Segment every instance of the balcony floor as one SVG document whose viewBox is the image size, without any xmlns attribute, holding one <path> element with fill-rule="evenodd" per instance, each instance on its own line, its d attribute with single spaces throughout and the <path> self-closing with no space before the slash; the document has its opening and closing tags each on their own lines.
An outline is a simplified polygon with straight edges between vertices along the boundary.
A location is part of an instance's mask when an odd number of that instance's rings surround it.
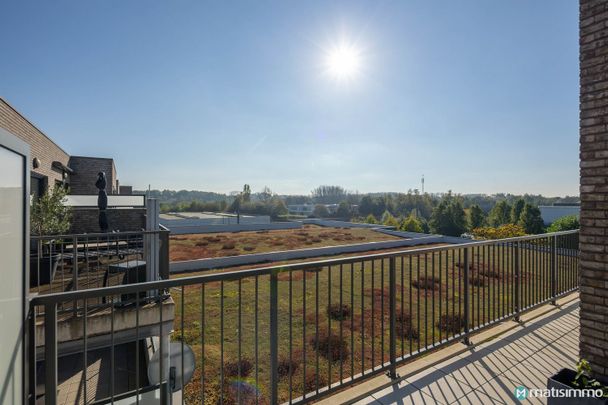
<svg viewBox="0 0 608 405">
<path fill-rule="evenodd" d="M 451 404 L 456 403 L 469 404 L 520 403 L 514 396 L 515 387 L 520 387 L 545 389 L 548 378 L 564 367 L 573 368 L 578 360 L 579 344 L 579 295 L 575 293 L 558 300 L 558 307 L 546 305 L 521 316 L 522 324 L 508 321 L 472 337 L 473 346 L 469 348 L 459 343 L 433 353 L 398 369 L 398 374 L 404 379 L 397 384 L 391 384 L 388 377 L 382 376 L 339 393 L 320 402 L 327 404 L 343 403 L 374 404 Z M 529 403 L 546 403 L 546 398 L 528 398 Z"/>
</svg>

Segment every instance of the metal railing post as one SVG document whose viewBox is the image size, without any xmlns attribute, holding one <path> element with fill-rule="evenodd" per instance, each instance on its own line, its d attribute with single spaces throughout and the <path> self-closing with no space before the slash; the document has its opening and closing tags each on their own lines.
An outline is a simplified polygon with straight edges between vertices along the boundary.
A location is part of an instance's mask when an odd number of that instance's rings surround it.
<svg viewBox="0 0 608 405">
<path fill-rule="evenodd" d="M 464 345 L 470 345 L 469 333 L 470 329 L 470 307 L 469 309 L 470 302 L 469 279 L 469 249 L 464 247 L 464 282 L 463 280 L 464 288 L 464 312 L 463 316 L 464 330 L 465 335 L 463 341 Z"/>
<path fill-rule="evenodd" d="M 58 383 L 57 372 L 57 341 L 56 337 L 57 315 L 57 303 L 51 303 L 49 304 L 45 304 L 45 313 L 44 317 L 45 333 L 45 405 L 56 405 L 57 401 L 57 387 Z"/>
<path fill-rule="evenodd" d="M 514 320 L 519 322 L 520 318 L 521 305 L 520 300 L 521 277 L 520 276 L 520 263 L 519 258 L 520 254 L 519 247 L 519 240 L 514 243 L 514 284 L 513 288 L 514 292 L 514 314 L 515 312 Z"/>
<path fill-rule="evenodd" d="M 550 255 L 551 273 L 551 294 L 552 298 L 551 303 L 552 305 L 556 305 L 557 290 L 557 244 L 556 242 L 557 236 L 553 236 L 551 239 L 551 246 L 550 250 L 551 256 Z"/>
<path fill-rule="evenodd" d="M 389 312 L 390 310 L 389 319 L 389 335 L 390 367 L 388 373 L 389 378 L 394 379 L 398 378 L 396 370 L 396 264 L 395 257 L 391 257 L 389 260 Z"/>
<path fill-rule="evenodd" d="M 31 405 L 35 405 L 36 401 L 36 340 L 35 336 L 36 328 L 36 307 L 32 305 L 29 306 L 27 340 L 28 344 L 27 351 L 27 375 L 28 403 Z"/>
<path fill-rule="evenodd" d="M 72 270 L 73 288 L 71 288 L 75 291 L 78 290 L 78 238 L 75 236 L 73 239 L 73 246 L 72 251 L 73 249 Z"/>
<path fill-rule="evenodd" d="M 72 287 L 73 291 L 78 291 L 78 239 L 75 235 L 73 241 L 73 248 L 72 271 Z M 77 305 L 78 301 L 74 300 L 73 307 L 74 317 L 77 313 Z"/>
<path fill-rule="evenodd" d="M 278 386 L 279 382 L 278 375 L 278 297 L 278 276 L 277 271 L 273 271 L 270 275 L 270 360 L 271 394 L 270 401 L 272 405 L 278 405 Z"/>
<path fill-rule="evenodd" d="M 170 274 L 169 271 L 169 230 L 160 230 L 159 233 L 160 248 L 159 251 L 159 275 L 161 279 L 169 279 Z"/>
</svg>

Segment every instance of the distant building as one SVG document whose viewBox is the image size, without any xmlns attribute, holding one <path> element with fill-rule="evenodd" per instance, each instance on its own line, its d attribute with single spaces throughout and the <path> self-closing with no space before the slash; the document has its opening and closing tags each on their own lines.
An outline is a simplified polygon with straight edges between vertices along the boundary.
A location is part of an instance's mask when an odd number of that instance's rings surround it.
<svg viewBox="0 0 608 405">
<path fill-rule="evenodd" d="M 339 206 L 339 204 L 314 204 L 306 203 L 304 204 L 292 204 L 287 206 L 290 215 L 296 215 L 309 216 L 313 215 L 314 209 L 316 205 L 323 205 L 327 208 L 328 212 L 332 215 L 336 213 Z"/>
<path fill-rule="evenodd" d="M 310 204 L 304 203 L 306 204 L 291 204 L 287 206 L 289 214 L 292 215 L 296 215 L 309 216 L 313 214 L 314 209 L 315 205 L 314 204 Z"/>
<path fill-rule="evenodd" d="M 132 195 L 133 193 L 133 191 L 132 186 L 129 186 L 119 185 L 119 194 L 124 195 Z"/>
<path fill-rule="evenodd" d="M 333 215 L 334 214 L 336 214 L 339 206 L 339 204 L 325 204 L 326 207 L 329 213 Z"/>
<path fill-rule="evenodd" d="M 565 216 L 574 215 L 580 218 L 580 205 L 555 205 L 551 206 L 539 206 L 542 218 L 545 225 L 549 225 L 557 219 Z"/>
</svg>

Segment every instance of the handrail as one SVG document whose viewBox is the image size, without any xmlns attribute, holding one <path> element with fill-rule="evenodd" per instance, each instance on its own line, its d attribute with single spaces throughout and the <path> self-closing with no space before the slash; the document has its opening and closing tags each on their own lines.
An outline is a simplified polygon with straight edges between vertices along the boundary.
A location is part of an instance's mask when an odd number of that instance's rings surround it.
<svg viewBox="0 0 608 405">
<path fill-rule="evenodd" d="M 75 238 L 91 238 L 112 237 L 116 237 L 136 235 L 157 234 L 164 230 L 142 230 L 140 231 L 122 231 L 118 232 L 96 233 L 65 234 L 51 235 L 31 235 L 31 240 L 50 240 L 54 239 Z"/>
<path fill-rule="evenodd" d="M 236 280 L 248 277 L 267 275 L 280 272 L 287 272 L 316 267 L 355 263 L 365 260 L 375 260 L 437 252 L 453 249 L 461 250 L 466 248 L 490 245 L 498 243 L 510 243 L 579 233 L 578 229 L 544 234 L 491 240 L 477 241 L 455 245 L 422 248 L 395 252 L 364 255 L 346 258 L 330 259 L 309 262 L 270 266 L 251 269 L 237 270 L 164 280 L 83 290 L 54 293 L 33 297 L 30 301 L 31 305 L 41 305 L 79 299 L 100 298 L 106 296 L 141 292 L 145 291 L 166 289 L 197 284 L 206 282 Z M 149 231 L 149 233 L 156 233 L 160 231 Z"/>
<path fill-rule="evenodd" d="M 255 385 L 267 387 L 268 402 L 274 405 L 288 398 L 290 403 L 306 403 L 383 372 L 393 379 L 399 379 L 396 369 L 399 364 L 459 340 L 468 345 L 470 335 L 509 318 L 518 320 L 521 313 L 578 289 L 578 230 L 466 243 L 311 262 L 272 266 L 108 287 L 41 295 L 30 299 L 29 332 L 34 338 L 29 347 L 33 354 L 44 348 L 45 374 L 45 404 L 56 404 L 61 352 L 60 342 L 82 343 L 82 372 L 87 376 L 87 352 L 103 343 L 88 338 L 109 335 L 111 351 L 110 398 L 116 400 L 114 362 L 117 333 L 132 333 L 136 347 L 135 374 L 139 375 L 139 347 L 142 336 L 158 336 L 161 360 L 159 374 L 161 396 L 165 398 L 172 376 L 162 370 L 173 363 L 163 352 L 170 341 L 181 341 L 182 356 L 188 339 L 199 340 L 201 351 L 196 366 L 200 372 L 200 386 L 192 384 L 193 392 L 185 390 L 183 395 L 206 395 L 205 381 L 215 381 L 221 399 L 232 398 L 239 404 L 243 395 L 260 397 L 258 391 L 251 392 L 238 385 L 225 392 L 232 379 L 246 377 L 254 367 Z M 75 332 L 68 337 L 58 326 L 58 310 L 65 301 L 83 302 L 82 312 L 67 320 Z M 109 308 L 109 330 L 98 322 L 88 323 L 91 308 Z M 114 313 L 127 305 L 131 320 L 115 330 Z M 206 355 L 205 344 L 219 342 L 219 359 Z M 301 364 L 302 387 L 293 384 L 294 370 Z M 151 385 L 137 381 L 133 394 L 137 395 Z M 43 346 L 36 344 L 36 336 L 44 332 Z M 149 304 L 147 316 L 141 318 L 140 311 Z M 259 380 L 260 368 L 270 372 Z M 30 366 L 35 369 L 36 355 L 32 355 Z M 37 386 L 35 373 L 30 386 Z M 185 319 L 198 322 L 186 326 Z M 327 367 L 320 367 L 320 355 Z M 29 398 L 36 399 L 36 393 L 32 390 Z M 87 403 L 86 377 L 84 399 Z M 301 356 L 293 356 L 301 348 Z M 284 383 L 290 384 L 287 393 Z"/>
</svg>

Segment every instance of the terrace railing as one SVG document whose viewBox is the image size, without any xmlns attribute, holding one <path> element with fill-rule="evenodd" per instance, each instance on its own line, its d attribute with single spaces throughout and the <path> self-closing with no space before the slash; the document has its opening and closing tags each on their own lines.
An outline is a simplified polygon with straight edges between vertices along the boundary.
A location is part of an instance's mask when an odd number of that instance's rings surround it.
<svg viewBox="0 0 608 405">
<path fill-rule="evenodd" d="M 158 280 L 164 276 L 168 279 L 168 230 L 143 231 L 37 236 L 31 236 L 29 264 L 30 264 L 29 281 L 30 293 L 39 295 L 99 288 L 124 284 Z M 150 269 L 149 263 L 152 256 L 159 265 L 159 271 Z"/>
<path fill-rule="evenodd" d="M 56 293 L 34 297 L 31 302 L 31 315 L 44 311 L 44 338 L 46 371 L 43 396 L 47 404 L 55 404 L 58 385 L 57 369 L 65 359 L 57 356 L 57 308 L 65 302 L 80 301 L 83 309 L 77 314 L 85 332 L 94 305 L 113 308 L 121 296 L 158 291 L 166 292 L 154 299 L 156 322 L 163 323 L 163 307 L 174 305 L 173 331 L 169 333 L 159 327 L 160 341 L 175 341 L 183 355 L 187 345 L 193 348 L 196 359 L 194 376 L 182 390 L 181 403 L 303 403 L 315 400 L 336 390 L 384 372 L 396 379 L 396 367 L 429 351 L 460 340 L 467 342 L 472 333 L 507 319 L 518 319 L 521 312 L 556 299 L 578 289 L 578 230 L 549 234 L 426 248 L 397 252 L 236 271 L 230 271 L 130 285 Z M 143 392 L 159 390 L 161 403 L 167 403 L 176 369 L 185 367 L 181 362 L 174 363 L 161 353 L 169 347 L 160 343 L 161 365 L 153 384 L 141 369 L 139 358 L 133 360 L 131 385 L 121 392 L 113 390 L 117 377 L 113 371 L 103 384 L 110 388 L 102 394 L 113 400 L 133 395 L 139 401 Z M 78 400 L 88 404 L 103 399 L 86 389 L 87 378 L 83 378 L 84 389 Z M 81 344 L 80 374 L 87 376 L 87 334 Z M 145 304 L 134 298 L 130 308 L 138 315 Z M 144 342 L 134 338 L 137 353 Z"/>
</svg>

